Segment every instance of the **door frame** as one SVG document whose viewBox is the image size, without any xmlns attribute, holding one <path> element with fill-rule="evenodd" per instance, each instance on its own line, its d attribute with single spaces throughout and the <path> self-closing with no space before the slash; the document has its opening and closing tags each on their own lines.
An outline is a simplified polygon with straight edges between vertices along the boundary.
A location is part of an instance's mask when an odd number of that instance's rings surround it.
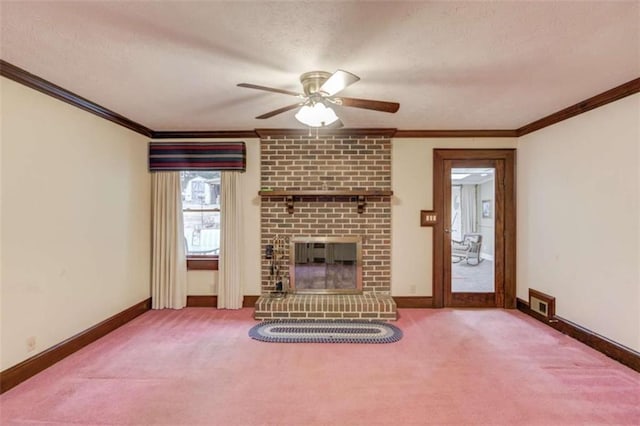
<svg viewBox="0 0 640 426">
<path fill-rule="evenodd" d="M 445 306 L 445 268 L 450 262 L 450 255 L 448 261 L 445 254 L 450 252 L 450 243 L 445 245 L 445 238 L 450 238 L 450 234 L 445 232 L 445 228 L 451 228 L 445 222 L 445 216 L 446 202 L 451 203 L 450 199 L 446 201 L 446 194 L 450 192 L 450 188 L 444 187 L 451 184 L 451 179 L 445 175 L 445 161 L 450 160 L 458 161 L 471 160 L 502 160 L 504 165 L 504 172 L 502 182 L 496 177 L 495 186 L 498 193 L 498 185 L 502 185 L 504 196 L 503 211 L 495 214 L 496 222 L 500 216 L 504 222 L 504 231 L 501 240 L 503 249 L 501 262 L 494 258 L 496 265 L 503 263 L 502 271 L 496 270 L 495 275 L 502 274 L 504 285 L 503 297 L 499 297 L 496 291 L 496 307 L 509 309 L 516 308 L 516 149 L 434 149 L 433 158 L 433 180 L 434 208 L 439 218 L 434 227 L 433 238 L 433 308 L 441 308 Z M 495 243 L 497 247 L 500 243 L 497 237 Z"/>
</svg>

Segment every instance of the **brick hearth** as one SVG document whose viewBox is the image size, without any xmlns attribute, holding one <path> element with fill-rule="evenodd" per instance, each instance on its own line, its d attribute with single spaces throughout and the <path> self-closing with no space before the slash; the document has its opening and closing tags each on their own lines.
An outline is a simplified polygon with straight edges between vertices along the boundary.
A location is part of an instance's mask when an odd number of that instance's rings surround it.
<svg viewBox="0 0 640 426">
<path fill-rule="evenodd" d="M 291 294 L 279 300 L 268 295 L 261 296 L 256 303 L 254 317 L 259 319 L 299 318 L 322 319 L 329 319 L 342 318 L 376 320 L 395 320 L 397 316 L 396 305 L 390 295 L 367 294 L 357 295 L 313 295 Z"/>
</svg>

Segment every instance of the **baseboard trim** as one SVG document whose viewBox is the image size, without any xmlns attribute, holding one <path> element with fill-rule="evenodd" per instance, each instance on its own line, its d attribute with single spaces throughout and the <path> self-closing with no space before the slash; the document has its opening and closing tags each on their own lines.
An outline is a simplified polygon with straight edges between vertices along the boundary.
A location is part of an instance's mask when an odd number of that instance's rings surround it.
<svg viewBox="0 0 640 426">
<path fill-rule="evenodd" d="M 393 296 L 393 300 L 395 301 L 397 308 L 433 308 L 433 301 L 431 296 Z"/>
<path fill-rule="evenodd" d="M 186 307 L 206 307 L 215 308 L 217 305 L 217 296 L 213 295 L 191 295 L 187 297 L 187 302 Z"/>
<path fill-rule="evenodd" d="M 192 295 L 187 297 L 187 307 L 200 307 L 217 308 L 217 295 Z M 245 295 L 243 298 L 243 307 L 254 307 L 257 300 L 258 300 L 259 296 L 251 295 Z"/>
<path fill-rule="evenodd" d="M 257 301 L 260 296 L 256 295 L 245 295 L 243 301 L 243 307 L 251 307 L 251 308 L 255 307 L 255 305 Z"/>
<path fill-rule="evenodd" d="M 5 392 L 77 351 L 111 332 L 145 312 L 151 309 L 151 298 L 148 298 L 105 320 L 22 362 L 1 372 L 0 373 L 0 394 Z"/>
<path fill-rule="evenodd" d="M 398 308 L 432 308 L 432 296 L 394 296 L 393 298 Z M 217 305 L 217 295 L 192 295 L 187 297 L 187 307 L 206 307 L 215 308 Z M 245 295 L 243 299 L 243 307 L 254 307 L 256 302 L 260 296 L 254 295 Z"/>
<path fill-rule="evenodd" d="M 528 315 L 569 336 L 623 364 L 640 373 L 640 354 L 634 350 L 611 340 L 579 325 L 563 318 L 555 316 L 550 320 L 534 311 L 529 308 L 529 303 L 523 299 L 517 298 L 517 309 Z"/>
</svg>

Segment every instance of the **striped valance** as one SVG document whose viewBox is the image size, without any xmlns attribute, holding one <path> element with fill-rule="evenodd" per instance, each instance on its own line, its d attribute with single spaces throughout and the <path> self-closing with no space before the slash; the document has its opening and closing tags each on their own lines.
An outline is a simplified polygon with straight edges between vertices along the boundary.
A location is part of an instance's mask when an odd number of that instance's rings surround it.
<svg viewBox="0 0 640 426">
<path fill-rule="evenodd" d="M 246 171 L 246 148 L 244 142 L 231 142 L 205 143 L 189 142 L 172 143 L 149 142 L 149 171 L 165 171 L 214 170 L 235 170 Z"/>
</svg>

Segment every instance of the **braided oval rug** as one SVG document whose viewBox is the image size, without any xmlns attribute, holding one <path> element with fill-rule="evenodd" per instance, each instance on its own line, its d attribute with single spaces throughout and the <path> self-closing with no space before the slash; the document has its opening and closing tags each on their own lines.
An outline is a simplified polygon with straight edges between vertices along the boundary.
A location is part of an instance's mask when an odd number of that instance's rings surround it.
<svg viewBox="0 0 640 426">
<path fill-rule="evenodd" d="M 260 323 L 251 328 L 249 332 L 250 337 L 259 341 L 281 343 L 390 343 L 399 341 L 402 337 L 402 331 L 394 325 L 382 322 L 361 320 L 268 320 Z"/>
</svg>

